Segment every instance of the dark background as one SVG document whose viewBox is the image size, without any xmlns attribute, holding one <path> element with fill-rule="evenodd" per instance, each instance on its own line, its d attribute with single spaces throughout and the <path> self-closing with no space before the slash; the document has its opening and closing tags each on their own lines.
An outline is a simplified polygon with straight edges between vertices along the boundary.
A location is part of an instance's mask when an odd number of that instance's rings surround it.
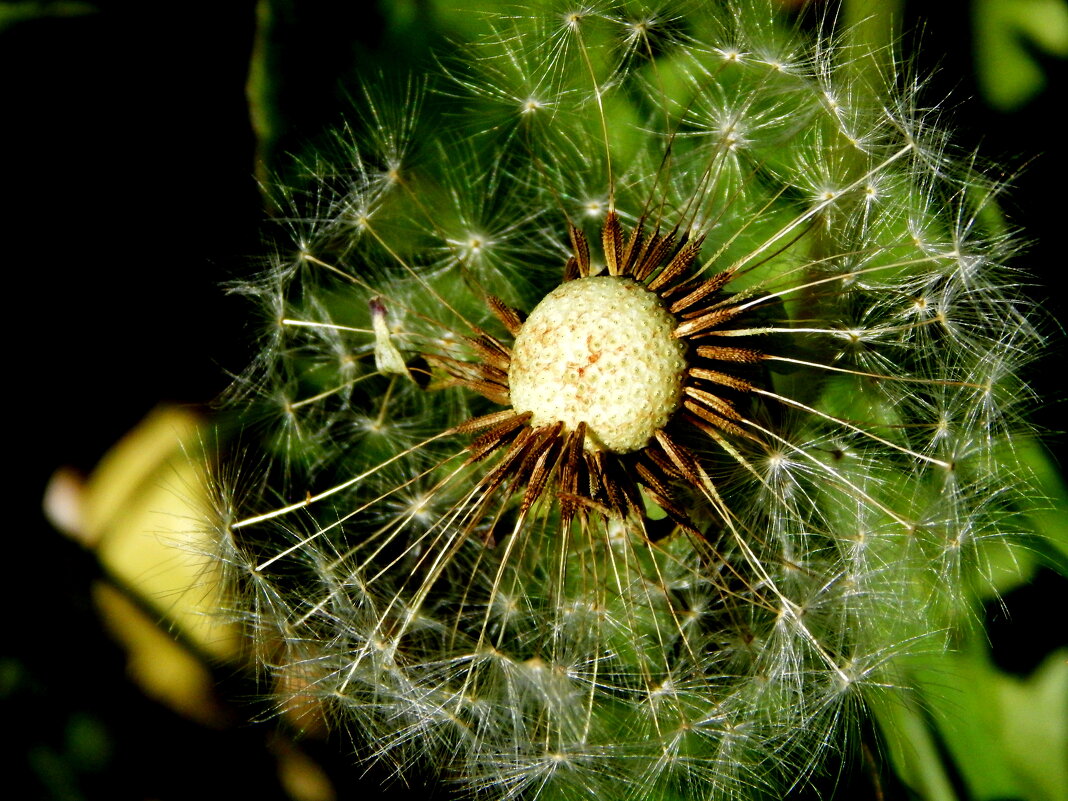
<svg viewBox="0 0 1068 801">
<path fill-rule="evenodd" d="M 4 551 L 4 643 L 0 648 L 4 729 L 20 743 L 1 752 L 6 786 L 23 778 L 36 789 L 23 798 L 281 798 L 263 743 L 263 727 L 247 725 L 225 732 L 205 731 L 145 699 L 124 678 L 124 657 L 100 629 L 88 600 L 87 585 L 97 569 L 91 557 L 50 530 L 37 509 L 48 476 L 61 464 L 88 471 L 106 450 L 161 400 L 201 406 L 228 384 L 224 368 L 241 369 L 251 352 L 241 304 L 224 296 L 219 283 L 243 272 L 260 249 L 264 209 L 256 183 L 256 145 L 244 93 L 254 34 L 255 2 L 161 4 L 100 1 L 93 14 L 29 20 L 0 29 L 0 189 L 6 375 L 7 507 L 16 509 Z M 1003 204 L 1030 244 L 1017 263 L 1036 277 L 1035 299 L 1046 313 L 1055 342 L 1031 380 L 1046 403 L 1035 415 L 1058 459 L 1064 456 L 1064 343 L 1052 326 L 1064 318 L 1065 296 L 1054 286 L 1064 271 L 1066 159 L 1064 131 L 1053 123 L 1065 106 L 1065 61 L 1043 59 L 1050 82 L 1042 95 L 1014 114 L 1000 114 L 983 105 L 971 75 L 971 45 L 966 2 L 923 4 L 918 73 L 933 73 L 929 98 L 953 97 L 950 113 L 963 148 L 979 147 L 987 160 L 1010 174 L 1023 166 Z M 286 54 L 287 89 L 281 96 L 291 122 L 278 147 L 298 151 L 341 115 L 347 65 L 369 66 L 384 53 L 397 59 L 420 50 L 416 39 L 399 48 L 383 37 L 381 21 L 366 12 L 330 10 L 331 25 L 309 27 Z M 1042 656 L 1023 625 L 1007 626 L 1000 612 L 992 615 L 995 656 L 1008 668 L 1026 673 Z M 64 761 L 65 731 L 82 719 L 102 725 L 109 750 L 75 769 Z M 1007 600 L 1014 619 L 1026 621 L 1051 601 L 1064 605 L 1065 581 L 1043 573 L 1034 586 Z M 911 2 L 906 30 L 918 30 L 919 2 Z M 326 5 L 307 2 L 308 19 Z M 58 778 L 42 784 L 41 765 Z"/>
</svg>

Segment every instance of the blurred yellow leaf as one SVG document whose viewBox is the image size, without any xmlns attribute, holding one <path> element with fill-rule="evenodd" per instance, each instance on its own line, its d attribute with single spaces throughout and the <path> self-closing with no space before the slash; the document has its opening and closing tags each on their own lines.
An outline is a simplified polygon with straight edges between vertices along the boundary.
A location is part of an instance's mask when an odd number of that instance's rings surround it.
<svg viewBox="0 0 1068 801">
<path fill-rule="evenodd" d="M 235 659 L 240 655 L 241 638 L 238 628 L 217 615 L 221 604 L 217 564 L 208 556 L 210 507 L 201 464 L 202 449 L 200 420 L 188 410 L 164 407 L 154 411 L 107 453 L 84 485 L 68 470 L 57 471 L 46 494 L 45 507 L 57 527 L 95 552 L 102 566 L 122 591 L 100 582 L 94 589 L 94 598 L 108 627 L 128 651 L 131 676 L 150 694 L 182 713 L 206 723 L 216 721 L 210 672 L 197 654 L 218 660 Z"/>
</svg>

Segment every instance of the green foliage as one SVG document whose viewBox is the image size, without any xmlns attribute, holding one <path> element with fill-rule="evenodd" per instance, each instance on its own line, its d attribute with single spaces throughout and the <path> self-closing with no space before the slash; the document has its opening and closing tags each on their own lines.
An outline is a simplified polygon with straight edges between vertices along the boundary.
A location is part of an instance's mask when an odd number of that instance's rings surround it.
<svg viewBox="0 0 1068 801">
<path fill-rule="evenodd" d="M 998 110 L 1010 110 L 1020 107 L 1034 97 L 1046 85 L 1046 78 L 1037 55 L 1068 58 L 1068 5 L 1062 0 L 976 0 L 972 14 L 975 33 L 977 73 L 985 99 Z"/>
<path fill-rule="evenodd" d="M 21 22 L 46 18 L 79 16 L 96 13 L 98 8 L 92 3 L 71 1 L 49 2 L 34 2 L 29 0 L 25 2 L 5 2 L 0 5 L 0 32 Z"/>
</svg>

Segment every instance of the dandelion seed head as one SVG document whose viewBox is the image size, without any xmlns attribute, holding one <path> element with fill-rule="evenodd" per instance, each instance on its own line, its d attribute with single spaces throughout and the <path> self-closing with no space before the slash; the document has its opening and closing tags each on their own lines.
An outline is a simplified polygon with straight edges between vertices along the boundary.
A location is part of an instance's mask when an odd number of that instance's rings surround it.
<svg viewBox="0 0 1068 801">
<path fill-rule="evenodd" d="M 782 793 L 810 778 L 872 694 L 894 685 L 895 658 L 946 627 L 962 588 L 984 570 L 983 549 L 1019 507 L 1020 468 L 1007 469 L 1029 395 L 1017 372 L 1041 342 L 1015 289 L 1012 237 L 986 224 L 999 187 L 952 159 L 935 114 L 922 108 L 907 84 L 889 98 L 872 97 L 833 35 L 812 41 L 757 2 L 672 10 L 597 4 L 495 17 L 485 35 L 449 63 L 435 90 L 449 127 L 417 123 L 422 82 L 394 102 L 368 92 L 357 115 L 368 130 L 338 136 L 343 158 L 308 168 L 317 190 L 284 193 L 292 241 L 259 277 L 238 285 L 265 322 L 263 351 L 232 393 L 266 469 L 226 503 L 218 556 L 232 574 L 234 615 L 245 621 L 289 705 L 325 704 L 356 734 L 360 753 L 396 766 L 427 764 L 471 793 L 497 798 L 675 797 L 705 801 Z"/>
</svg>

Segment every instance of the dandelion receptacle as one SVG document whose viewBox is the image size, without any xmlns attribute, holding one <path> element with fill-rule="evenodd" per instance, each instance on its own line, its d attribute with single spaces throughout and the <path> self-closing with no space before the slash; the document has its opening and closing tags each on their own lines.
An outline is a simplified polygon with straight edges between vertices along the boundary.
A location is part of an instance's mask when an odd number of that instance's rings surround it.
<svg viewBox="0 0 1068 801">
<path fill-rule="evenodd" d="M 290 239 L 261 274 L 235 288 L 257 302 L 264 324 L 262 352 L 232 391 L 246 434 L 218 530 L 218 555 L 230 573 L 231 613 L 246 625 L 287 709 L 303 706 L 353 731 L 359 755 L 398 767 L 420 765 L 477 797 L 519 799 L 784 797 L 841 747 L 866 705 L 893 691 L 895 658 L 915 648 L 934 647 L 962 589 L 977 573 L 1015 487 L 1010 446 L 1028 393 L 1015 375 L 1039 344 L 1006 263 L 1014 243 L 983 222 L 999 186 L 951 157 L 936 118 L 902 82 L 883 96 L 857 86 L 856 54 L 825 29 L 802 35 L 759 3 L 697 4 L 685 14 L 627 3 L 494 17 L 485 35 L 397 99 L 367 90 L 359 112 L 366 130 L 338 137 L 337 158 L 309 166 L 309 187 L 284 191 Z"/>
</svg>

